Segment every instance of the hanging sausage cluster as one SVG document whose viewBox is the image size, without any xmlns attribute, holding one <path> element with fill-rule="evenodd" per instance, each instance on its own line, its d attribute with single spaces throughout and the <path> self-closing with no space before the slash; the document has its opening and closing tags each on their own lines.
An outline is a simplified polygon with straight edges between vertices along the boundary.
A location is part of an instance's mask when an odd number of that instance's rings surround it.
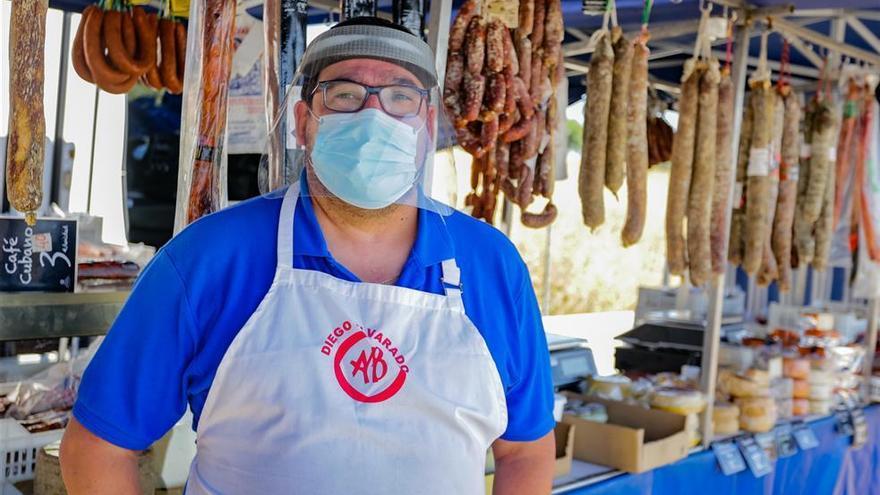
<svg viewBox="0 0 880 495">
<path fill-rule="evenodd" d="M 156 13 L 146 13 L 141 7 L 135 7 L 130 10 L 105 10 L 96 5 L 91 5 L 84 10 L 72 47 L 71 57 L 75 71 L 84 80 L 97 85 L 106 92 L 116 94 L 126 93 L 139 81 L 155 89 L 165 89 L 174 94 L 182 93 L 186 50 L 186 29 L 182 23 L 168 18 L 159 18 Z"/>
<path fill-rule="evenodd" d="M 579 180 L 579 192 L 584 223 L 594 230 L 605 222 L 603 191 L 605 186 L 616 196 L 625 179 L 627 184 L 627 216 L 621 237 L 624 246 L 634 245 L 641 237 L 645 225 L 647 177 L 650 154 L 647 129 L 648 35 L 646 28 L 635 40 L 628 39 L 617 25 L 610 30 L 604 28 L 597 32 L 596 46 L 591 57 L 587 83 L 587 101 L 585 108 L 583 147 Z"/>
<path fill-rule="evenodd" d="M 10 111 L 9 135 L 6 150 L 6 182 L 9 201 L 13 208 L 25 213 L 27 223 L 33 226 L 36 222 L 36 211 L 42 203 L 42 183 L 45 146 L 44 142 L 45 128 L 45 118 L 43 106 L 45 25 L 48 4 L 47 0 L 16 0 L 12 4 L 9 37 L 10 79 L 9 91 Z"/>
<path fill-rule="evenodd" d="M 458 142 L 473 158 L 471 181 L 472 191 L 466 199 L 466 205 L 472 208 L 472 216 L 493 222 L 500 192 L 523 209 L 522 221 L 527 227 L 539 228 L 551 224 L 558 212 L 552 202 L 554 178 L 557 103 L 554 95 L 559 79 L 564 76 L 561 60 L 561 44 L 564 34 L 560 0 L 522 0 L 519 5 L 519 26 L 513 31 L 500 20 L 480 13 L 487 10 L 479 0 L 468 0 L 460 9 L 451 29 L 444 92 L 444 103 L 455 127 Z M 538 195 L 549 199 L 541 213 L 529 213 L 525 211 Z"/>
<path fill-rule="evenodd" d="M 729 141 L 729 132 L 718 133 L 719 109 L 719 89 L 721 78 L 718 61 L 710 58 L 698 60 L 690 59 L 685 66 L 681 91 L 679 124 L 673 140 L 666 220 L 667 246 L 667 263 L 671 274 L 682 275 L 688 270 L 692 285 L 700 286 L 708 280 L 712 271 L 713 252 L 721 245 L 713 246 L 711 229 L 726 229 L 713 224 L 712 213 L 715 192 L 720 196 L 718 200 L 726 204 L 727 190 L 723 180 L 715 187 L 716 169 L 730 171 L 730 163 L 715 164 L 720 157 L 730 161 L 730 154 L 717 154 L 729 143 L 719 142 L 719 137 Z M 725 107 L 720 116 L 726 128 L 731 114 Z"/>
<path fill-rule="evenodd" d="M 758 73 L 749 84 L 751 89 L 743 117 L 737 163 L 735 196 L 730 235 L 729 260 L 754 277 L 759 285 L 764 286 L 776 281 L 781 292 L 790 291 L 793 266 L 811 263 L 818 267 L 826 264 L 830 243 L 834 185 L 830 154 L 835 126 L 831 107 L 823 100 L 814 100 L 808 107 L 802 123 L 801 96 L 792 92 L 786 83 L 784 70 L 776 87 L 771 84 L 769 73 Z M 802 151 L 801 141 L 815 145 L 813 156 Z"/>
<path fill-rule="evenodd" d="M 184 141 L 188 148 L 186 152 L 181 152 L 180 165 L 186 176 L 184 190 L 178 189 L 178 202 L 185 200 L 185 215 L 178 215 L 179 225 L 183 226 L 223 207 L 224 196 L 223 149 L 225 143 L 229 89 L 234 49 L 234 33 L 236 10 L 236 0 L 201 0 L 196 15 L 189 20 L 200 25 L 201 38 L 196 44 L 195 56 L 199 59 L 201 71 L 186 91 L 193 94 L 193 107 L 188 107 L 188 98 L 184 98 L 184 121 L 180 127 L 196 129 L 195 135 Z"/>
<path fill-rule="evenodd" d="M 867 260 L 880 261 L 880 243 L 878 239 L 878 221 L 876 217 L 878 198 L 874 184 L 872 162 L 876 167 L 877 128 L 877 103 L 874 99 L 876 80 L 860 69 L 856 69 L 856 73 L 848 75 L 846 100 L 843 106 L 842 122 L 837 145 L 835 181 L 836 190 L 833 211 L 834 231 L 849 234 L 849 253 L 857 249 L 865 251 L 859 255 L 859 264 L 866 264 Z M 851 66 L 846 68 L 846 72 L 853 72 Z"/>
</svg>

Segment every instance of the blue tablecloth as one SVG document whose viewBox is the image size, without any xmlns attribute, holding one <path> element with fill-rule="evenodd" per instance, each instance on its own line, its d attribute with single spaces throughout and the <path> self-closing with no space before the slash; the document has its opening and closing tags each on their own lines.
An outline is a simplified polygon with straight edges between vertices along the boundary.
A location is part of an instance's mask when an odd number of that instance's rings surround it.
<svg viewBox="0 0 880 495">
<path fill-rule="evenodd" d="M 851 448 L 851 438 L 837 433 L 834 418 L 826 418 L 810 423 L 821 443 L 817 448 L 799 452 L 792 457 L 778 460 L 772 473 L 762 478 L 755 478 L 748 470 L 731 476 L 725 476 L 721 471 L 711 450 L 694 454 L 676 463 L 641 474 L 626 474 L 586 487 L 565 492 L 566 495 L 754 495 L 807 495 L 880 495 L 880 406 L 876 405 L 864 409 L 868 425 L 868 439 L 866 444 L 858 449 Z"/>
</svg>

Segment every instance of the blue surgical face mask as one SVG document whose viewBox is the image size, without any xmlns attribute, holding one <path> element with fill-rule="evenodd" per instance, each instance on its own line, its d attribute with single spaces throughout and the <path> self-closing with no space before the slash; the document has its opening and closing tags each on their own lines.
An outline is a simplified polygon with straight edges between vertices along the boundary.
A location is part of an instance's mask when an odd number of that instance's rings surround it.
<svg viewBox="0 0 880 495">
<path fill-rule="evenodd" d="M 368 108 L 354 113 L 340 113 L 324 115 L 317 118 L 319 124 L 310 157 L 314 172 L 328 191 L 345 202 L 364 209 L 379 209 L 389 206 L 409 192 L 415 183 L 418 175 L 417 159 L 419 130 L 392 117 L 379 109 Z"/>
</svg>

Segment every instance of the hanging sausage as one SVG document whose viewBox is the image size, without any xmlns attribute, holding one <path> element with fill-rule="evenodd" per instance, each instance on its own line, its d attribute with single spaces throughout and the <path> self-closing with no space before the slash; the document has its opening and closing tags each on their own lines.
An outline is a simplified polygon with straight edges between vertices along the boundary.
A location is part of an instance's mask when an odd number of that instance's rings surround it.
<svg viewBox="0 0 880 495">
<path fill-rule="evenodd" d="M 9 95 L 10 99 L 9 116 L 9 133 L 6 151 L 6 179 L 8 199 L 12 207 L 24 213 L 27 224 L 33 226 L 36 222 L 36 214 L 42 203 L 42 184 L 45 144 L 45 117 L 43 109 L 45 28 L 48 5 L 47 0 L 17 0 L 12 3 L 9 36 L 9 60 L 10 74 Z"/>
<path fill-rule="evenodd" d="M 505 12 L 504 5 L 468 1 L 463 4 L 451 26 L 443 94 L 445 107 L 455 129 L 458 144 L 473 156 L 471 175 L 472 190 L 464 200 L 473 216 L 492 222 L 496 215 L 499 192 L 523 210 L 521 221 L 525 226 L 536 228 L 548 225 L 556 218 L 557 210 L 552 201 L 555 162 L 554 145 L 557 112 L 555 94 L 561 72 L 561 44 L 564 33 L 560 0 L 525 0 L 519 3 L 519 12 L 511 21 L 520 25 L 512 30 L 506 18 L 497 14 Z M 525 211 L 539 195 L 548 199 L 541 212 L 536 213 Z"/>
</svg>

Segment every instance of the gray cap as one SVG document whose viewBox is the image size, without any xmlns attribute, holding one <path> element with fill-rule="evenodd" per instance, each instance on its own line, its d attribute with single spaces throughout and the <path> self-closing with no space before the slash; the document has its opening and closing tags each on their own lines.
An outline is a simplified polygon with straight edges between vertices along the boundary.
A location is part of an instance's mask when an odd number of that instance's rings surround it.
<svg viewBox="0 0 880 495">
<path fill-rule="evenodd" d="M 376 59 L 390 62 L 405 68 L 411 72 L 428 88 L 438 85 L 437 76 L 433 51 L 421 38 L 396 27 L 375 23 L 374 18 L 356 18 L 336 26 L 316 37 L 308 46 L 304 52 L 300 71 L 304 82 L 303 95 L 308 95 L 317 83 L 317 76 L 325 67 L 344 60 L 360 58 Z M 356 23 L 362 19 L 369 19 L 369 23 Z"/>
</svg>

